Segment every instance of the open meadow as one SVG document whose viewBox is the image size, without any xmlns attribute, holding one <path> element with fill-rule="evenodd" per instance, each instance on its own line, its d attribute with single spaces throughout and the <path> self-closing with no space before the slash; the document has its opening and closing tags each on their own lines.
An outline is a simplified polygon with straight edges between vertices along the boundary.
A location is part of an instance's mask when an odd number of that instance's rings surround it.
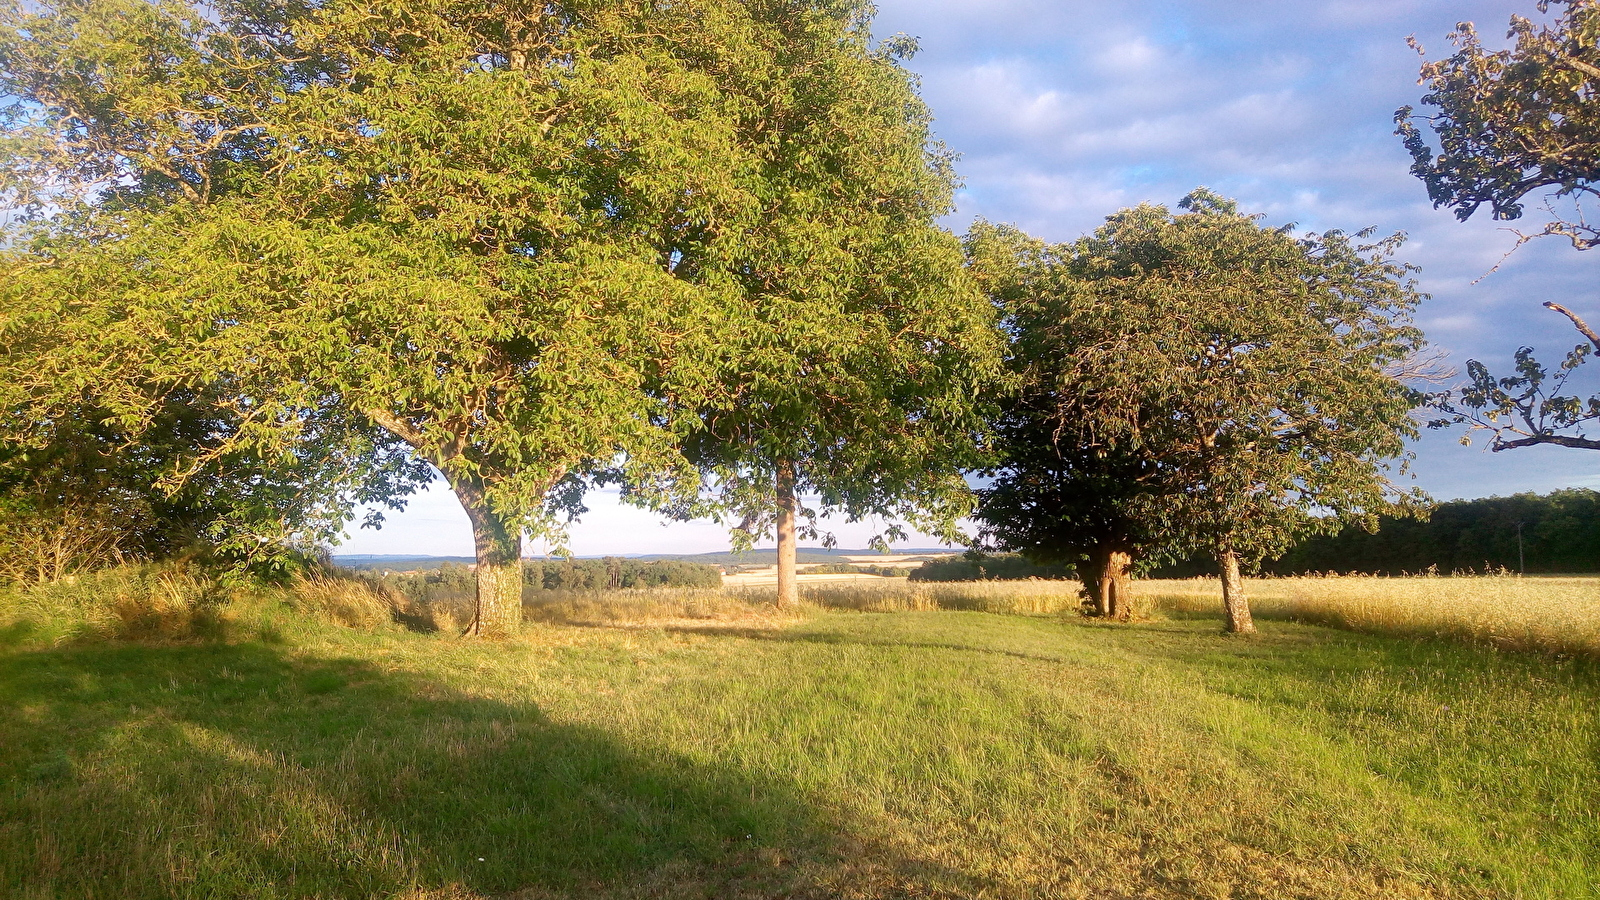
<svg viewBox="0 0 1600 900">
<path fill-rule="evenodd" d="M 1576 898 L 1600 896 L 1600 666 L 1574 635 L 1595 633 L 1598 580 L 1390 580 L 1383 586 L 1407 610 L 1380 617 L 1355 580 L 1252 582 L 1264 623 L 1257 639 L 1223 636 L 1197 582 L 1146 584 L 1162 600 L 1146 621 L 1123 626 L 1076 617 L 1073 586 L 1063 583 L 907 584 L 806 586 L 811 604 L 788 614 L 733 592 L 671 590 L 566 598 L 528 610 L 534 621 L 510 642 L 475 642 L 428 630 L 419 610 L 402 611 L 412 628 L 359 613 L 379 594 L 351 583 L 219 600 L 177 574 L 101 580 L 97 592 L 6 597 L 0 620 L 0 895 L 30 898 L 147 897 L 589 897 Z M 1507 651 L 1488 643 L 1423 636 L 1447 607 L 1478 615 L 1475 597 L 1519 618 L 1517 635 L 1571 632 L 1559 653 Z M 1395 626 L 1401 634 L 1364 633 L 1278 619 L 1306 608 L 1308 595 L 1352 626 Z M 79 621 L 77 632 L 38 627 L 40 613 Z"/>
</svg>

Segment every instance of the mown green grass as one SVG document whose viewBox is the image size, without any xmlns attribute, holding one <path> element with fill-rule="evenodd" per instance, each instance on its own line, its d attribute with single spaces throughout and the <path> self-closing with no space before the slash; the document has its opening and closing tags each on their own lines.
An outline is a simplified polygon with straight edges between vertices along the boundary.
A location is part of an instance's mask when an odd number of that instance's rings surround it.
<svg viewBox="0 0 1600 900">
<path fill-rule="evenodd" d="M 0 649 L 0 895 L 23 897 L 1037 897 L 1134 898 L 1600 897 L 1600 673 L 1592 662 L 1266 621 L 1257 640 L 1228 639 L 1208 616 L 1117 626 L 1073 618 L 956 612 L 816 612 L 798 620 L 672 627 L 533 625 L 518 642 L 485 644 L 389 629 L 372 632 L 324 626 L 276 612 L 211 643 L 13 643 Z"/>
</svg>

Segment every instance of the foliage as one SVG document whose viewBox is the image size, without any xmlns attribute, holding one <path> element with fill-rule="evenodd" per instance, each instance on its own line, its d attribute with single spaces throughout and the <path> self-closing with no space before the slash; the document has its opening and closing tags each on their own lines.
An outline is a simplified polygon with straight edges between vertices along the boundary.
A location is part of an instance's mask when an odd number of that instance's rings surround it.
<svg viewBox="0 0 1600 900">
<path fill-rule="evenodd" d="M 4 188 L 37 215 L 11 255 L 7 331 L 44 350 L 46 378 L 23 379 L 18 392 L 46 404 L 63 382 L 96 388 L 116 414 L 138 420 L 141 399 L 110 390 L 127 368 L 163 384 L 224 382 L 241 420 L 232 444 L 350 459 L 348 482 L 371 483 L 362 452 L 395 440 L 443 472 L 475 521 L 481 580 L 514 563 L 523 530 L 547 531 L 578 509 L 583 480 L 601 471 L 668 507 L 693 491 L 697 466 L 733 491 L 768 454 L 737 452 L 756 423 L 784 455 L 806 448 L 827 503 L 859 513 L 890 508 L 906 483 L 956 494 L 950 435 L 968 424 L 962 402 L 989 335 L 982 305 L 960 289 L 958 247 L 931 222 L 949 207 L 948 157 L 928 149 L 927 116 L 898 60 L 908 43 L 869 46 L 870 7 L 863 3 L 515 4 L 489 14 L 445 0 L 420 4 L 148 5 L 132 0 L 70 0 L 11 8 L 0 43 L 8 132 Z M 677 450 L 686 431 L 707 433 L 685 462 Z M 379 477 L 374 493 L 391 497 L 400 487 Z"/>
<path fill-rule="evenodd" d="M 16 394 L 45 411 L 86 389 L 116 417 L 138 425 L 150 402 L 121 384 L 204 385 L 227 397 L 238 424 L 225 446 L 346 464 L 319 468 L 331 500 L 399 497 L 410 483 L 373 463 L 395 444 L 442 471 L 473 519 L 486 598 L 506 593 L 524 530 L 548 533 L 581 507 L 582 479 L 603 469 L 634 484 L 674 483 L 689 471 L 677 449 L 682 432 L 732 405 L 730 371 L 754 372 L 760 346 L 805 347 L 861 293 L 901 311 L 842 340 L 924 321 L 920 308 L 942 290 L 942 271 L 920 264 L 954 250 L 926 221 L 943 210 L 946 177 L 924 151 L 925 121 L 891 52 L 867 48 L 866 6 L 854 3 L 512 3 L 491 11 L 446 0 L 399 4 L 148 4 L 134 0 L 65 0 L 11 6 L 0 23 L 0 93 L 8 96 L 2 189 L 33 214 L 8 255 L 2 331 L 39 357 L 16 381 Z M 919 347 L 948 338 L 949 324 L 932 317 L 901 342 Z M 491 630 L 513 629 L 516 603 L 495 599 Z M 767 358 L 790 393 L 813 380 Z M 866 349 L 891 347 L 887 332 L 872 346 L 833 361 L 857 371 Z M 812 338 L 787 343 L 774 335 L 794 323 Z M 907 263 L 880 272 L 892 252 Z"/>
<path fill-rule="evenodd" d="M 644 561 L 614 557 L 601 559 L 529 560 L 524 562 L 524 583 L 536 589 L 559 590 L 627 589 L 653 587 L 718 587 L 722 584 L 719 570 L 712 566 L 673 560 Z"/>
<path fill-rule="evenodd" d="M 1463 222 L 1486 203 L 1497 220 L 1519 220 L 1527 194 L 1542 190 L 1577 201 L 1574 212 L 1564 218 L 1551 209 L 1552 219 L 1538 235 L 1561 235 L 1581 250 L 1600 246 L 1600 229 L 1585 219 L 1580 201 L 1600 195 L 1600 38 L 1600 3 L 1595 0 L 1538 0 L 1540 13 L 1556 5 L 1562 13 L 1553 25 L 1538 25 L 1523 16 L 1512 16 L 1508 37 L 1515 39 L 1512 49 L 1486 50 L 1471 22 L 1462 22 L 1450 37 L 1457 50 L 1450 58 L 1424 63 L 1420 77 L 1429 90 L 1421 102 L 1436 109 L 1425 121 L 1440 145 L 1436 154 L 1407 105 L 1396 113 L 1397 128 L 1413 158 L 1412 173 L 1424 181 L 1436 207 L 1452 207 Z"/>
<path fill-rule="evenodd" d="M 301 454 L 268 462 L 248 450 L 222 450 L 237 420 L 207 392 L 173 390 L 137 429 L 127 429 L 92 404 L 67 405 L 36 419 L 27 407 L 14 408 L 5 428 L 11 440 L 0 444 L 0 545 L 14 577 L 43 581 L 127 559 L 204 558 L 209 564 L 247 569 L 258 575 L 284 578 L 302 569 L 306 552 L 337 539 L 346 521 L 342 501 L 398 504 L 398 495 L 340 479 L 349 458 L 314 459 Z M 391 478 L 391 485 L 405 490 L 427 478 L 426 471 L 391 445 L 369 462 L 374 476 Z M 376 524 L 383 516 L 375 510 L 367 521 Z"/>
<path fill-rule="evenodd" d="M 1520 235 L 1519 244 L 1540 236 L 1563 235 L 1580 251 L 1600 246 L 1600 229 L 1586 219 L 1582 202 L 1600 194 L 1600 2 L 1594 0 L 1539 0 L 1541 13 L 1556 5 L 1563 11 L 1553 26 L 1536 24 L 1523 16 L 1512 16 L 1509 37 L 1516 39 L 1512 49 L 1487 51 L 1471 23 L 1462 23 L 1450 37 L 1457 50 L 1450 58 L 1425 63 L 1420 74 L 1429 89 L 1422 102 L 1438 109 L 1427 122 L 1441 144 L 1437 156 L 1414 120 L 1411 106 L 1397 111 L 1398 130 L 1415 160 L 1411 172 L 1424 181 L 1436 206 L 1453 207 L 1464 222 L 1486 203 L 1497 221 L 1521 219 L 1525 197 L 1538 190 L 1554 192 L 1546 204 L 1552 218 L 1539 233 Z M 1446 415 L 1433 426 L 1462 425 L 1491 432 L 1493 451 L 1544 444 L 1600 450 L 1600 443 L 1582 432 L 1583 425 L 1600 419 L 1600 393 L 1587 399 L 1562 393 L 1593 347 L 1600 352 L 1600 338 L 1577 315 L 1557 303 L 1544 304 L 1569 317 L 1588 340 L 1566 356 L 1553 373 L 1535 358 L 1531 347 L 1518 348 L 1513 376 L 1497 379 L 1477 360 L 1468 361 L 1468 385 L 1435 398 L 1435 406 Z M 1553 202 L 1570 197 L 1572 211 L 1558 215 Z"/>
<path fill-rule="evenodd" d="M 965 239 L 970 266 L 1002 315 L 1011 341 L 1007 360 L 1013 379 L 990 406 L 996 449 L 986 469 L 975 518 L 981 523 L 980 545 L 1020 552 L 1033 562 L 1076 567 L 1090 612 L 1123 618 L 1130 611 L 1119 600 L 1131 565 L 1147 565 L 1183 545 L 1185 531 L 1167 519 L 1158 467 L 1146 456 L 1098 439 L 1088 418 L 1062 415 L 1062 398 L 1055 394 L 1060 371 L 1077 365 L 1069 338 L 1063 342 L 1059 313 L 1046 298 L 1059 294 L 1064 271 L 1062 251 L 1010 227 L 978 221 Z"/>
<path fill-rule="evenodd" d="M 712 515 L 733 524 L 736 550 L 773 531 L 779 506 L 798 496 L 816 496 L 815 508 L 800 508 L 800 537 L 835 544 L 817 516 L 839 511 L 850 522 L 871 518 L 888 520 L 871 545 L 880 550 L 905 537 L 902 521 L 943 536 L 955 535 L 955 521 L 970 510 L 970 494 L 958 473 L 973 457 L 981 423 L 974 411 L 975 394 L 996 375 L 999 345 L 991 310 L 963 272 L 960 242 L 936 223 L 952 209 L 953 156 L 930 138 L 930 116 L 903 61 L 916 47 L 904 37 L 869 46 L 871 5 L 844 2 L 851 16 L 807 10 L 784 36 L 781 51 L 797 74 L 757 93 L 758 106 L 782 111 L 767 124 L 772 144 L 761 219 L 754 224 L 736 283 L 748 318 L 738 366 L 727 370 L 720 394 L 727 402 L 695 409 L 700 425 L 683 444 L 704 489 L 692 497 L 633 482 L 624 496 L 681 517 Z"/>
<path fill-rule="evenodd" d="M 1535 573 L 1600 573 L 1600 492 L 1572 488 L 1547 495 L 1519 494 L 1511 497 L 1448 502 L 1437 506 L 1426 519 L 1382 517 L 1375 533 L 1352 527 L 1335 534 L 1312 537 L 1262 567 L 1264 571 L 1279 574 L 1314 572 L 1363 573 L 1398 575 L 1405 573 L 1508 570 Z"/>
<path fill-rule="evenodd" d="M 995 294 L 1007 307 L 1020 388 L 1005 408 L 996 484 L 985 494 L 987 534 L 997 543 L 1045 559 L 1072 560 L 1109 537 L 1156 556 L 1199 548 L 1256 559 L 1277 555 L 1301 535 L 1351 520 L 1368 525 L 1396 502 L 1417 499 L 1390 486 L 1387 460 L 1405 456 L 1404 438 L 1417 432 L 1409 414 L 1420 398 L 1384 370 L 1409 358 L 1422 346 L 1421 334 L 1407 319 L 1419 299 L 1405 266 L 1392 260 L 1399 236 L 1368 244 L 1338 232 L 1296 238 L 1289 230 L 1264 228 L 1227 201 L 1201 189 L 1184 200 L 1180 215 L 1154 205 L 1123 210 L 1092 235 L 1069 245 L 1047 246 L 1006 229 L 980 226 L 970 241 L 977 265 L 987 267 Z"/>
<path fill-rule="evenodd" d="M 926 561 L 910 573 L 909 580 L 915 582 L 953 582 L 995 580 L 999 581 L 1037 579 L 1065 579 L 1073 577 L 1065 566 L 1058 564 L 1039 564 L 1020 554 L 993 554 L 969 553 L 959 557 Z"/>
<path fill-rule="evenodd" d="M 1600 422 L 1600 392 L 1586 399 L 1565 394 L 1568 385 L 1594 352 L 1600 352 L 1600 339 L 1581 318 L 1554 303 L 1544 304 L 1568 315 L 1591 342 L 1577 345 L 1552 372 L 1535 358 L 1533 347 L 1520 347 L 1515 354 L 1516 375 L 1496 379 L 1480 361 L 1468 360 L 1469 383 L 1459 389 L 1434 396 L 1432 406 L 1444 416 L 1429 423 L 1433 428 L 1465 424 L 1470 431 L 1461 441 L 1468 444 L 1472 430 L 1489 431 L 1493 436 L 1489 447 L 1495 451 L 1546 444 L 1579 449 L 1600 449 L 1600 440 L 1588 437 L 1585 425 Z"/>
<path fill-rule="evenodd" d="M 596 559 L 524 560 L 522 564 L 523 597 L 530 600 L 532 591 L 602 591 L 654 587 L 677 587 L 696 588 L 719 587 L 722 582 L 718 567 L 675 560 L 644 561 L 615 557 Z M 420 573 L 387 573 L 382 580 L 385 585 L 417 603 L 432 604 L 472 598 L 477 580 L 471 570 L 459 564 L 445 564 L 434 570 Z"/>
<path fill-rule="evenodd" d="M 14 501 L 0 505 L 0 583 L 35 584 L 54 582 L 79 573 L 112 566 L 125 560 L 126 536 L 112 511 L 104 506 L 71 505 L 40 509 Z"/>
</svg>

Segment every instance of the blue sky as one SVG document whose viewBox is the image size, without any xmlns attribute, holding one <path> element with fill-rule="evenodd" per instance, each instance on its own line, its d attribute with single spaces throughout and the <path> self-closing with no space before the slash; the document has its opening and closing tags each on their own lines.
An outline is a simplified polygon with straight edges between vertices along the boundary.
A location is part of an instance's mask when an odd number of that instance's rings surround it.
<svg viewBox="0 0 1600 900">
<path fill-rule="evenodd" d="M 1486 38 L 1500 37 L 1512 13 L 1535 15 L 1534 4 L 1451 0 L 1228 0 L 1121 0 L 880 0 L 879 35 L 905 33 L 920 38 L 923 51 L 911 61 L 935 115 L 937 135 L 962 155 L 959 209 L 945 224 L 960 232 L 977 216 L 1015 224 L 1049 240 L 1069 240 L 1093 228 L 1116 209 L 1146 201 L 1173 204 L 1197 185 L 1212 187 L 1273 224 L 1295 223 L 1308 230 L 1364 228 L 1410 235 L 1400 257 L 1421 267 L 1421 288 L 1431 295 L 1417 318 L 1429 337 L 1458 367 L 1475 357 L 1503 370 L 1518 345 L 1529 344 L 1553 359 L 1580 340 L 1565 320 L 1539 305 L 1555 299 L 1600 320 L 1600 250 L 1580 253 L 1551 238 L 1525 246 L 1494 270 L 1516 239 L 1484 215 L 1462 225 L 1450 212 L 1433 209 L 1393 129 L 1393 110 L 1418 101 L 1418 57 L 1405 40 L 1414 34 L 1434 57 L 1448 53 L 1447 35 L 1459 20 L 1475 21 Z M 1432 433 L 1416 446 L 1415 482 L 1441 500 L 1600 484 L 1600 452 L 1540 447 L 1497 454 L 1458 445 L 1459 433 Z M 591 513 L 573 529 L 572 550 L 581 555 L 726 550 L 727 533 L 713 523 L 663 524 L 650 515 L 619 506 L 610 494 L 591 496 Z M 356 530 L 338 552 L 471 554 L 469 525 L 448 491 L 436 488 L 378 532 Z M 869 524 L 836 527 L 844 546 L 860 546 L 875 528 Z M 1600 390 L 1600 372 L 1590 371 L 1580 389 Z"/>
</svg>

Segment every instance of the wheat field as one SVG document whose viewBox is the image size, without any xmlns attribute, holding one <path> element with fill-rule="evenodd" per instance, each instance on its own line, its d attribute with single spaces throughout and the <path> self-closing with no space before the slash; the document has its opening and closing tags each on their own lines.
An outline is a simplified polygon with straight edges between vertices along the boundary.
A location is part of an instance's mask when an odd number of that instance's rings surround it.
<svg viewBox="0 0 1600 900">
<path fill-rule="evenodd" d="M 1245 587 L 1256 617 L 1292 620 L 1354 630 L 1418 636 L 1465 638 L 1489 643 L 1505 649 L 1600 655 L 1600 577 L 1528 577 L 1499 575 L 1442 577 L 1295 577 L 1250 580 Z M 1221 589 L 1214 579 L 1146 580 L 1137 587 L 1154 609 L 1177 613 L 1211 613 L 1217 608 Z"/>
</svg>

